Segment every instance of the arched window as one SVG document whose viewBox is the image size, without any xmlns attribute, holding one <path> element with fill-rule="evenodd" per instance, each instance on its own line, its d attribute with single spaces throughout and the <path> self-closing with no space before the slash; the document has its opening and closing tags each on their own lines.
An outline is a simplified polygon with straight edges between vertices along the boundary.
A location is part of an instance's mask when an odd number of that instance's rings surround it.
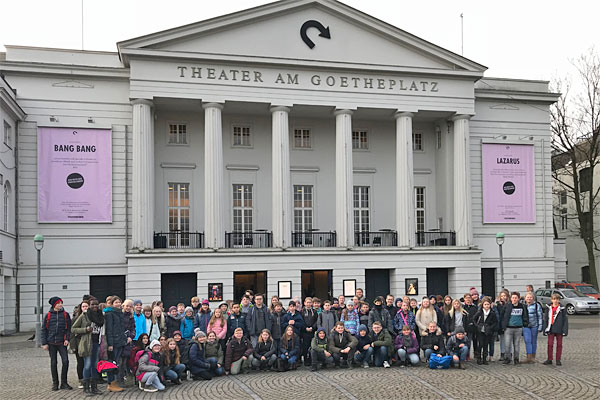
<svg viewBox="0 0 600 400">
<path fill-rule="evenodd" d="M 3 229 L 4 231 L 8 231 L 8 212 L 9 208 L 10 190 L 10 184 L 7 180 L 4 185 L 3 202 Z"/>
</svg>

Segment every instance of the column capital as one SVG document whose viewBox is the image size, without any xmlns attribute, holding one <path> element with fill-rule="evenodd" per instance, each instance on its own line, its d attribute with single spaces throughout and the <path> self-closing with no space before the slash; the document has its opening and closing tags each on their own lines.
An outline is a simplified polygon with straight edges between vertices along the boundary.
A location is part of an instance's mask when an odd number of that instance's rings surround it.
<svg viewBox="0 0 600 400">
<path fill-rule="evenodd" d="M 286 106 L 276 105 L 272 105 L 270 108 L 270 112 L 272 113 L 276 112 L 281 111 L 288 113 L 291 111 L 290 107 Z"/>
<path fill-rule="evenodd" d="M 206 110 L 206 109 L 211 108 L 216 108 L 220 110 L 223 110 L 224 106 L 222 103 L 210 102 L 205 102 L 207 103 L 202 103 L 202 108 Z"/>
<path fill-rule="evenodd" d="M 151 107 L 155 106 L 154 105 L 152 100 L 146 99 L 132 99 L 130 102 L 131 105 L 139 105 L 137 104 L 147 105 Z"/>
<path fill-rule="evenodd" d="M 353 110 L 347 109 L 337 109 L 334 111 L 334 115 L 336 116 L 341 115 L 348 115 L 352 116 L 354 112 Z"/>
<path fill-rule="evenodd" d="M 470 120 L 473 116 L 468 114 L 458 114 L 450 118 L 450 121 L 456 121 L 466 119 L 466 120 Z"/>
<path fill-rule="evenodd" d="M 394 115 L 395 118 L 397 119 L 403 117 L 413 118 L 414 117 L 414 113 L 410 112 L 407 112 L 398 110 Z"/>
</svg>

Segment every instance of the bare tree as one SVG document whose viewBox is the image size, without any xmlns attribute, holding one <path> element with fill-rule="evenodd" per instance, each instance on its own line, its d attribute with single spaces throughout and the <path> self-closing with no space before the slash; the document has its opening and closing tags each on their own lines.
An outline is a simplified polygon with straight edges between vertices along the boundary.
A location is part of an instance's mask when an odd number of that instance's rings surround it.
<svg viewBox="0 0 600 400">
<path fill-rule="evenodd" d="M 598 280 L 595 257 L 595 252 L 600 251 L 600 236 L 594 224 L 594 215 L 598 214 L 600 209 L 600 184 L 595 179 L 595 170 L 600 161 L 600 58 L 596 50 L 592 48 L 572 63 L 577 71 L 577 77 L 580 89 L 571 94 L 571 85 L 567 79 L 557 80 L 554 84 L 554 89 L 562 94 L 558 101 L 551 108 L 552 145 L 553 149 L 552 167 L 553 177 L 574 205 L 574 212 L 571 217 L 576 227 L 576 232 L 583 240 L 586 247 L 591 283 L 598 289 Z"/>
</svg>

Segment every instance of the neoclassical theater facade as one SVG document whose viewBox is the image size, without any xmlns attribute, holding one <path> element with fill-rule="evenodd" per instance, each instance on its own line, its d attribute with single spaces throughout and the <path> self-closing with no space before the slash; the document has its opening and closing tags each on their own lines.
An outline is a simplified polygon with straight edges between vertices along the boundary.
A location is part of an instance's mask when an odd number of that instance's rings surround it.
<svg viewBox="0 0 600 400">
<path fill-rule="evenodd" d="M 498 294 L 503 279 L 507 288 L 521 290 L 530 283 L 537 287 L 555 279 L 553 244 L 549 106 L 558 97 L 549 91 L 547 82 L 484 77 L 486 67 L 421 39 L 335 0 L 286 0 L 120 42 L 115 53 L 11 46 L 0 56 L 5 130 L 8 124 L 15 169 L 3 172 L 4 180 L 11 179 L 2 234 L 3 330 L 30 329 L 34 321 L 36 257 L 32 236 L 43 233 L 42 278 L 44 298 L 59 294 L 70 310 L 86 292 L 101 296 L 116 294 L 149 302 L 160 297 L 169 305 L 196 295 L 215 301 L 235 299 L 247 288 L 285 299 L 309 295 L 329 298 L 362 287 L 370 299 L 379 294 L 403 295 L 411 284 L 414 298 L 433 293 L 460 296 L 473 286 L 490 295 Z M 502 277 L 496 233 L 504 233 Z M 87 200 L 75 200 L 86 190 Z"/>
</svg>

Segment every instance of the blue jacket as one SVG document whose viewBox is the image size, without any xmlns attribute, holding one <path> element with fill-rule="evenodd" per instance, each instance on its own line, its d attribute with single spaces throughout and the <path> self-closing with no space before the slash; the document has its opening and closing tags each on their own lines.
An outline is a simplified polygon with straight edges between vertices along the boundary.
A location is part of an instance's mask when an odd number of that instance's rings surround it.
<svg viewBox="0 0 600 400">
<path fill-rule="evenodd" d="M 340 321 L 344 322 L 344 326 L 346 330 L 347 330 L 353 335 L 357 335 L 358 333 L 358 328 L 360 324 L 358 314 L 356 310 L 351 311 L 353 312 L 347 312 L 347 311 L 343 311 L 340 317 Z M 345 319 L 344 315 L 345 312 L 348 314 L 346 318 Z"/>
<path fill-rule="evenodd" d="M 142 311 L 139 316 L 134 312 L 133 311 L 133 315 L 135 322 L 135 330 L 136 334 L 133 340 L 137 340 L 139 336 L 143 333 L 147 333 L 146 330 L 146 326 L 145 317 Z"/>
<path fill-rule="evenodd" d="M 42 322 L 41 339 L 41 345 L 54 344 L 58 344 L 63 345 L 65 340 L 70 341 L 71 321 L 69 314 L 63 308 L 59 311 L 55 311 L 52 309 L 48 312 Z"/>
<path fill-rule="evenodd" d="M 198 313 L 196 315 L 194 319 L 194 329 L 199 328 L 204 332 L 206 333 L 210 319 L 212 315 L 212 312 L 208 311 L 207 313 L 203 313 L 201 308 Z"/>
<path fill-rule="evenodd" d="M 298 335 L 294 335 L 293 339 L 286 341 L 282 338 L 280 342 L 279 350 L 279 354 L 284 355 L 287 351 L 289 357 L 296 356 L 300 356 L 300 338 Z M 298 314 L 300 313 L 295 313 Z"/>
<path fill-rule="evenodd" d="M 299 335 L 303 331 L 305 327 L 305 323 L 301 313 L 295 312 L 293 316 L 289 311 L 283 316 L 281 324 L 282 334 L 283 335 L 285 334 L 285 330 L 288 325 L 290 320 L 294 320 L 293 328 L 296 335 Z"/>
<path fill-rule="evenodd" d="M 415 316 L 410 309 L 407 311 L 407 315 L 404 314 L 403 310 L 399 310 L 396 314 L 394 318 L 393 326 L 395 331 L 400 334 L 403 326 L 408 325 L 413 332 L 416 326 L 416 321 Z M 405 325 L 404 319 L 406 319 L 406 323 Z"/>
<path fill-rule="evenodd" d="M 540 332 L 542 331 L 543 323 L 543 308 L 536 301 L 530 305 L 527 306 L 529 321 L 528 328 L 536 328 Z"/>
<path fill-rule="evenodd" d="M 204 348 L 196 342 L 192 344 L 192 345 L 189 351 L 189 364 L 190 370 L 194 375 L 198 374 L 204 370 L 208 370 L 210 368 L 210 364 L 206 361 L 204 352 Z"/>
<path fill-rule="evenodd" d="M 189 340 L 193 338 L 194 334 L 194 318 L 192 317 L 184 317 L 181 321 L 180 325 L 180 329 L 182 336 L 183 339 Z"/>
</svg>

